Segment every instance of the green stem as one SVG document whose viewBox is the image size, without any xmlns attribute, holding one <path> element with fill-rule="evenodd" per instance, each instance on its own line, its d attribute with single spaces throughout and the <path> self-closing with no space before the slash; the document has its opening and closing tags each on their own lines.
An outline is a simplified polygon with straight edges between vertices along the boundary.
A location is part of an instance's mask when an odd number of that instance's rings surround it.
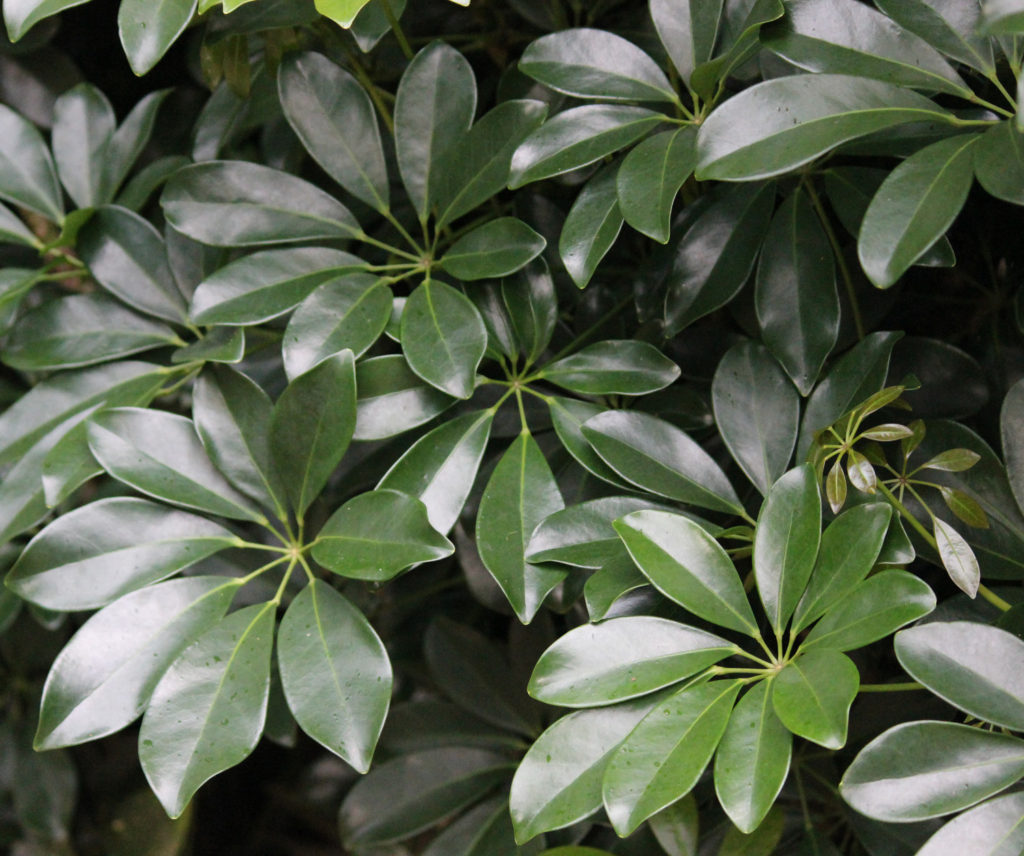
<svg viewBox="0 0 1024 856">
<path fill-rule="evenodd" d="M 938 550 L 934 536 L 909 511 L 906 507 L 882 482 L 878 482 L 877 486 L 879 490 L 897 510 L 900 514 L 918 533 L 929 545 L 933 549 Z"/>
<path fill-rule="evenodd" d="M 297 562 L 296 557 L 292 556 L 290 563 L 283 576 L 278 588 L 272 601 L 275 605 L 280 605 L 283 595 Z"/>
<path fill-rule="evenodd" d="M 413 249 L 416 254 L 421 258 L 425 255 L 425 249 L 417 242 L 387 207 L 380 212 L 392 225 Z"/>
<path fill-rule="evenodd" d="M 241 586 L 246 584 L 257 578 L 274 567 L 281 564 L 289 559 L 289 555 L 284 555 L 253 571 L 249 574 L 238 579 L 238 585 Z"/>
<path fill-rule="evenodd" d="M 380 4 L 403 53 L 409 61 L 414 58 L 414 53 L 395 13 L 391 7 L 389 0 L 380 0 Z"/>
<path fill-rule="evenodd" d="M 859 688 L 859 692 L 883 693 L 892 692 L 898 692 L 922 690 L 927 689 L 923 685 L 917 682 L 905 682 L 901 683 L 879 684 L 861 684 Z"/>
<path fill-rule="evenodd" d="M 395 256 L 406 259 L 418 266 L 421 264 L 422 260 L 421 256 L 404 251 L 392 245 L 367 235 L 364 231 L 360 229 L 354 233 L 354 238 L 358 241 L 366 243 L 389 252 Z"/>
<path fill-rule="evenodd" d="M 512 387 L 515 394 L 521 423 L 521 434 L 529 435 L 530 433 L 528 423 L 526 417 L 522 394 L 522 389 L 518 384 Z"/>
<path fill-rule="evenodd" d="M 988 101 L 973 93 L 968 100 L 975 104 L 989 109 L 1007 118 L 1013 118 L 1015 113 Z M 1005 91 L 1000 84 L 999 86 L 1001 92 L 1011 104 L 1013 100 Z M 983 122 L 985 120 L 975 120 Z"/>
<path fill-rule="evenodd" d="M 1004 612 L 1008 611 L 1012 608 L 1012 604 L 995 594 L 993 591 L 983 584 L 979 584 L 978 588 L 978 592 L 984 599 L 997 608 Z"/>
</svg>

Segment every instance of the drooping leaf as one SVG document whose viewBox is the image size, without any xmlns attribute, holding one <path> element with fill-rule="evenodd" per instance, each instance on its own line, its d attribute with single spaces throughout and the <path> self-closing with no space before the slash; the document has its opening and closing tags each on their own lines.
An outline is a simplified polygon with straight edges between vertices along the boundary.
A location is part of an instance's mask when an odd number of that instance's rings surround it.
<svg viewBox="0 0 1024 856">
<path fill-rule="evenodd" d="M 650 344 L 634 340 L 607 340 L 586 347 L 576 353 L 550 364 L 541 370 L 539 376 L 561 387 L 577 393 L 595 395 L 623 394 L 628 395 L 642 395 L 663 389 L 679 378 L 680 370 L 676 365 Z"/>
<path fill-rule="evenodd" d="M 140 76 L 150 71 L 164 55 L 171 45 L 182 33 L 196 12 L 197 0 L 125 0 L 119 5 L 118 28 L 122 45 L 133 71 Z"/>
<path fill-rule="evenodd" d="M 617 192 L 619 207 L 626 222 L 639 232 L 661 243 L 668 243 L 673 203 L 680 189 L 692 174 L 696 163 L 696 130 L 690 126 L 673 131 L 664 131 L 642 141 L 627 154 L 617 174 Z M 679 0 L 654 0 L 664 6 L 671 5 Z"/>
<path fill-rule="evenodd" d="M 859 689 L 859 673 L 851 660 L 840 652 L 826 648 L 802 654 L 785 665 L 775 678 L 772 685 L 772 702 L 776 714 L 790 732 L 830 749 L 839 749 L 846 743 L 849 709 Z"/>
<path fill-rule="evenodd" d="M 546 240 L 521 220 L 513 217 L 502 217 L 485 223 L 459 238 L 447 251 L 439 262 L 441 267 L 456 278 L 466 281 L 503 277 L 520 270 L 544 251 Z"/>
<path fill-rule="evenodd" d="M 619 204 L 615 166 L 608 166 L 590 179 L 578 195 L 565 219 L 559 241 L 559 254 L 566 269 L 579 289 L 586 287 L 595 273 L 600 262 L 611 248 L 620 233 L 623 219 Z"/>
</svg>

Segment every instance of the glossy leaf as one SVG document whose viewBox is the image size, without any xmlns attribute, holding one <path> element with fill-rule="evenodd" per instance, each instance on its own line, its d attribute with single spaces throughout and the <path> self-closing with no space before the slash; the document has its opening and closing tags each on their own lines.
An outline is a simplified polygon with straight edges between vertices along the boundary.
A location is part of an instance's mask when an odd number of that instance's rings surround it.
<svg viewBox="0 0 1024 856">
<path fill-rule="evenodd" d="M 487 222 L 459 238 L 444 254 L 439 263 L 442 268 L 457 278 L 466 281 L 503 277 L 518 271 L 542 253 L 546 245 L 545 239 L 522 221 L 513 217 L 502 217 Z"/>
<path fill-rule="evenodd" d="M 954 818 L 933 835 L 918 852 L 917 856 L 942 856 L 946 853 L 963 852 L 969 848 L 981 856 L 1011 856 L 1024 847 L 1024 829 L 1021 822 L 1024 817 L 1024 796 L 1019 793 L 1011 793 L 986 802 Z"/>
<path fill-rule="evenodd" d="M 150 71 L 163 56 L 171 45 L 182 33 L 195 13 L 198 0 L 124 0 L 119 7 L 118 26 L 121 42 L 133 71 L 140 76 Z"/>
<path fill-rule="evenodd" d="M 840 652 L 826 648 L 802 654 L 779 671 L 772 684 L 772 702 L 776 714 L 790 732 L 830 749 L 839 749 L 846 743 L 849 709 L 859 689 L 859 674 L 853 662 Z"/>
<path fill-rule="evenodd" d="M 552 396 L 548 402 L 549 411 L 556 434 L 566 450 L 583 468 L 603 481 L 627 490 L 633 489 L 633 485 L 620 477 L 595 451 L 583 434 L 582 427 L 587 420 L 604 412 L 605 408 L 587 401 Z"/>
<path fill-rule="evenodd" d="M 617 192 L 619 207 L 626 222 L 639 232 L 661 243 L 668 243 L 673 203 L 680 189 L 692 174 L 696 163 L 696 130 L 691 127 L 659 133 L 642 141 L 627 154 L 617 174 Z M 677 0 L 656 0 L 651 6 L 691 5 L 702 10 L 705 4 L 691 4 Z"/>
<path fill-rule="evenodd" d="M 554 282 L 546 262 L 540 257 L 512 277 L 504 280 L 501 285 L 501 295 L 513 336 L 527 361 L 532 364 L 543 354 L 553 335 L 558 317 L 558 306 Z"/>
<path fill-rule="evenodd" d="M 623 221 L 618 199 L 616 168 L 612 166 L 602 170 L 589 180 L 574 202 L 564 222 L 559 241 L 559 254 L 566 269 L 578 287 L 583 288 L 588 285 L 601 261 L 611 248 L 620 233 Z"/>
<path fill-rule="evenodd" d="M 223 549 L 240 545 L 241 541 L 224 527 L 192 514 L 167 508 L 146 500 L 126 498 L 113 498 L 91 503 L 62 515 L 47 526 L 30 542 L 8 575 L 5 583 L 24 598 L 47 608 L 70 611 L 101 607 L 127 593 L 167 577 Z"/>
<path fill-rule="evenodd" d="M 481 559 L 504 593 L 520 621 L 530 623 L 547 594 L 566 576 L 566 571 L 526 561 L 526 549 L 532 532 L 547 516 L 563 507 L 563 502 L 554 478 L 541 450 L 530 434 L 522 432 L 503 454 L 489 480 L 480 501 L 476 526 L 476 537 Z"/>
<path fill-rule="evenodd" d="M 973 148 L 974 160 L 974 173 L 982 187 L 989 193 L 997 198 L 1017 205 L 1024 204 L 1024 137 L 1011 120 L 989 128 L 978 140 Z"/>
<path fill-rule="evenodd" d="M 142 722 L 139 737 L 139 758 L 148 782 L 171 818 L 180 816 L 199 787 L 214 775 L 237 764 L 252 752 L 264 728 L 270 680 L 270 662 L 274 628 L 274 603 L 270 602 L 250 606 L 233 613 L 209 630 L 181 654 L 159 681 Z"/>
<path fill-rule="evenodd" d="M 425 423 L 454 404 L 456 400 L 421 380 L 411 369 L 402 354 L 396 354 L 370 358 L 360 362 L 356 372 L 358 396 L 356 425 L 353 440 L 375 440 L 390 437 Z"/>
<path fill-rule="evenodd" d="M 550 364 L 541 370 L 540 376 L 556 385 L 577 393 L 595 395 L 623 394 L 640 395 L 663 389 L 679 378 L 680 370 L 676 365 L 648 343 L 634 340 L 607 340 L 586 347 L 572 355 Z"/>
<path fill-rule="evenodd" d="M 614 607 L 622 600 L 631 594 L 642 597 L 642 591 L 648 587 L 648 581 L 637 568 L 628 553 L 622 552 L 611 559 L 589 576 L 584 586 L 584 598 L 588 614 L 592 622 L 599 622 L 608 618 Z"/>
<path fill-rule="evenodd" d="M 970 597 L 975 597 L 981 578 L 981 570 L 976 556 L 968 543 L 956 529 L 937 516 L 933 521 L 933 535 L 941 562 L 953 582 Z"/>
<path fill-rule="evenodd" d="M 699 814 L 695 799 L 691 793 L 649 819 L 648 824 L 658 843 L 668 856 L 696 856 L 699 827 Z"/>
<path fill-rule="evenodd" d="M 72 7 L 80 5 L 89 0 L 8 0 L 4 4 L 3 13 L 8 35 L 11 41 L 16 41 L 22 38 L 39 21 Z"/>
<path fill-rule="evenodd" d="M 54 103 L 54 126 L 52 132 L 53 154 L 60 180 L 79 209 L 96 206 L 109 201 L 109 189 L 103 186 L 105 163 L 116 123 L 113 109 L 106 97 L 91 84 L 79 84 L 62 94 Z"/>
<path fill-rule="evenodd" d="M 995 67 L 991 41 L 979 34 L 981 14 L 980 4 L 974 0 L 928 0 L 878 0 L 877 5 L 880 10 L 907 30 L 920 37 L 947 56 L 987 74 L 993 71 Z"/>
<path fill-rule="evenodd" d="M 571 707 L 590 707 L 614 703 L 644 695 L 678 682 L 735 653 L 735 645 L 713 634 L 672 621 L 651 616 L 630 616 L 610 619 L 599 624 L 578 627 L 561 637 L 545 651 L 537 663 L 528 687 L 530 695 L 545 703 Z"/>
<path fill-rule="evenodd" d="M 58 224 L 62 223 L 64 218 L 61 190 L 55 166 L 48 149 L 42 137 L 32 124 L 5 105 L 0 105 L 0 197 L 18 206 L 23 206 Z M 4 13 L 10 27 L 11 14 L 8 3 L 4 3 Z"/>
<path fill-rule="evenodd" d="M 289 706 L 301 728 L 316 741 L 344 759 L 361 773 L 367 770 L 389 706 L 392 680 L 391 666 L 382 643 L 363 615 L 345 598 L 321 580 L 313 580 L 292 602 L 281 621 L 277 647 L 282 685 Z"/>
<path fill-rule="evenodd" d="M 711 59 L 719 29 L 724 3 L 720 0 L 714 0 L 710 3 L 699 0 L 650 0 L 649 9 L 659 37 L 680 76 L 688 83 L 695 68 Z"/>
<path fill-rule="evenodd" d="M 103 174 L 104 202 L 109 201 L 120 187 L 151 139 L 159 110 L 172 90 L 164 89 L 146 95 L 135 105 L 118 128 L 113 133 L 107 151 L 107 160 L 102 165 Z M 147 165 L 137 174 L 141 176 L 151 165 Z"/>
</svg>

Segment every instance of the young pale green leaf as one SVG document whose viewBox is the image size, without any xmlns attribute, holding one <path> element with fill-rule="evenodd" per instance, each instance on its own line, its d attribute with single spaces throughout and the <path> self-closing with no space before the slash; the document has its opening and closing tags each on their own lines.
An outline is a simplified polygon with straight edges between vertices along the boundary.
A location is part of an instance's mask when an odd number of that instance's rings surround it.
<svg viewBox="0 0 1024 856">
<path fill-rule="evenodd" d="M 981 573 L 976 555 L 967 541 L 955 528 L 940 518 L 933 517 L 933 534 L 941 563 L 954 583 L 970 597 L 974 598 L 980 585 Z"/>
<path fill-rule="evenodd" d="M 970 89 L 937 50 L 913 33 L 896 26 L 883 14 L 855 0 L 798 0 L 787 5 L 787 15 L 763 34 L 765 45 L 791 63 L 813 72 L 830 72 L 878 79 L 905 87 L 956 94 L 962 97 L 970 94 Z"/>
<path fill-rule="evenodd" d="M 439 265 L 446 271 L 457 278 L 466 281 L 503 277 L 520 270 L 542 253 L 546 245 L 546 240 L 521 220 L 513 217 L 502 217 L 485 223 L 459 238 L 447 251 L 440 260 Z"/>
<path fill-rule="evenodd" d="M 681 78 L 688 84 L 694 69 L 712 58 L 724 5 L 723 0 L 650 0 L 649 10 L 659 37 Z"/>
<path fill-rule="evenodd" d="M 495 413 L 489 410 L 468 413 L 445 422 L 416 441 L 391 467 L 377 485 L 377 490 L 395 490 L 413 496 L 425 505 L 431 526 L 440 533 L 448 533 L 456 522 L 473 486 L 490 434 Z"/>
<path fill-rule="evenodd" d="M 548 402 L 549 411 L 556 435 L 566 450 L 586 471 L 604 481 L 621 489 L 632 490 L 635 486 L 618 475 L 595 451 L 583 434 L 582 427 L 587 420 L 600 414 L 606 412 L 605 408 L 587 401 L 552 396 Z"/>
<path fill-rule="evenodd" d="M 197 0 L 123 0 L 118 11 L 118 28 L 122 45 L 131 66 L 136 75 L 142 76 L 151 70 L 184 31 L 197 10 Z"/>
<path fill-rule="evenodd" d="M 242 257 L 224 266 L 199 283 L 192 298 L 191 315 L 196 324 L 247 325 L 261 323 L 286 313 L 301 303 L 319 286 L 364 268 L 367 263 L 348 253 L 327 248 L 305 247 L 294 249 L 266 250 Z"/>
<path fill-rule="evenodd" d="M 676 365 L 650 344 L 634 340 L 606 340 L 586 347 L 574 354 L 550 364 L 539 372 L 539 376 L 556 385 L 580 394 L 603 395 L 615 394 L 640 395 L 657 391 L 670 385 L 680 376 L 680 370 Z"/>
<path fill-rule="evenodd" d="M 380 211 L 387 211 L 389 204 L 389 181 L 382 143 L 372 102 L 364 89 L 352 75 L 321 54 L 307 52 L 289 54 L 278 68 L 278 89 L 284 115 L 306 149 L 331 178 L 359 199 Z"/>
<path fill-rule="evenodd" d="M 113 498 L 83 506 L 59 517 L 42 530 L 29 544 L 7 576 L 6 585 L 24 598 L 47 608 L 65 611 L 92 609 L 103 606 L 125 594 L 167 577 L 223 549 L 240 545 L 241 541 L 227 529 L 206 519 L 141 499 Z"/>
<path fill-rule="evenodd" d="M 1011 633 L 997 628 L 965 621 L 931 623 L 901 631 L 895 638 L 896 655 L 904 669 L 914 678 L 951 704 L 978 718 L 1015 730 L 1024 730 L 1024 675 L 1018 666 L 1024 659 L 1024 643 Z"/>
<path fill-rule="evenodd" d="M 508 184 L 512 156 L 522 141 L 541 125 L 547 115 L 547 105 L 538 101 L 524 99 L 503 102 L 487 113 L 466 133 L 439 155 L 440 159 L 431 176 L 430 193 L 438 208 L 437 228 L 441 228 L 472 210 L 502 190 Z"/>
<path fill-rule="evenodd" d="M 42 137 L 33 125 L 7 106 L 0 104 L 0 197 L 16 205 L 27 208 L 58 224 L 63 223 L 64 217 L 62 193 L 54 163 Z M 5 17 L 9 14 L 6 2 L 4 8 Z"/>
<path fill-rule="evenodd" d="M 735 826 L 744 833 L 749 834 L 759 827 L 773 805 L 787 777 L 792 753 L 792 736 L 774 713 L 771 697 L 771 681 L 759 681 L 745 694 L 733 711 L 717 749 L 714 767 L 715 792 L 721 805 Z"/>
<path fill-rule="evenodd" d="M 1019 738 L 953 723 L 921 721 L 903 723 L 887 730 L 864 747 L 847 770 L 840 784 L 842 796 L 855 809 L 871 817 L 888 822 L 918 821 L 962 810 L 1002 790 L 1024 775 L 1024 743 Z"/>
<path fill-rule="evenodd" d="M 817 558 L 812 574 L 793 617 L 793 632 L 799 632 L 833 607 L 840 605 L 849 592 L 866 577 L 880 556 L 892 515 L 890 506 L 886 503 L 870 503 L 848 509 L 829 524 L 822 535 Z"/>
<path fill-rule="evenodd" d="M 81 5 L 89 0 L 7 0 L 3 5 L 3 14 L 7 30 L 7 35 L 12 42 L 20 40 L 37 23 L 46 18 L 57 14 L 66 9 Z"/>
<path fill-rule="evenodd" d="M 193 421 L 204 448 L 215 465 L 236 488 L 267 506 L 275 508 L 279 517 L 284 515 L 285 490 L 271 464 L 269 437 L 272 403 L 260 386 L 244 375 L 226 367 L 214 367 L 200 374 L 193 391 Z"/>
<path fill-rule="evenodd" d="M 741 513 L 742 506 L 726 476 L 711 457 L 685 433 L 668 422 L 638 411 L 607 411 L 589 419 L 582 427 L 584 436 L 601 458 L 619 475 L 635 485 L 659 495 L 698 506 L 733 514 Z"/>
<path fill-rule="evenodd" d="M 586 568 L 599 568 L 622 553 L 622 544 L 612 522 L 637 510 L 659 508 L 657 504 L 638 497 L 628 496 L 610 496 L 587 501 L 555 512 L 535 529 L 527 548 L 527 558 L 531 561 L 542 562 L 553 561 Z"/>
<path fill-rule="evenodd" d="M 823 648 L 803 654 L 786 664 L 772 683 L 772 701 L 776 715 L 791 732 L 829 749 L 839 749 L 846 743 L 849 709 L 858 692 L 860 682 L 857 668 L 851 660 L 839 651 Z"/>
<path fill-rule="evenodd" d="M 567 271 L 580 289 L 586 287 L 595 273 L 600 262 L 611 248 L 620 233 L 623 222 L 623 217 L 619 206 L 616 175 L 617 167 L 613 165 L 600 171 L 588 181 L 575 200 L 564 222 L 559 241 L 559 254 Z"/>
<path fill-rule="evenodd" d="M 866 211 L 859 234 L 858 252 L 862 267 L 871 281 L 880 288 L 889 287 L 943 235 L 953 222 L 963 206 L 973 181 L 973 147 L 980 137 L 973 135 L 959 135 L 932 144 L 907 158 L 885 180 Z"/>
<path fill-rule="evenodd" d="M 1010 486 L 1019 508 L 1024 512 L 1024 379 L 1011 386 L 1003 401 L 1000 418 L 1002 447 L 1006 463 L 1007 474 Z"/>
<path fill-rule="evenodd" d="M 454 288 L 440 281 L 427 279 L 407 299 L 401 316 L 401 341 L 406 359 L 413 372 L 432 386 L 456 398 L 469 398 L 473 393 L 477 368 L 487 348 L 487 331 L 482 319 L 470 300 Z"/>
<path fill-rule="evenodd" d="M 765 347 L 752 341 L 743 341 L 732 347 L 719 362 L 712 384 L 712 400 L 716 426 L 731 455 L 762 495 L 766 495 L 771 486 L 788 468 L 798 433 L 800 406 L 798 393 L 783 370 Z"/>
<path fill-rule="evenodd" d="M 243 761 L 254 749 L 264 727 L 270 681 L 270 666 L 274 629 L 275 603 L 271 601 L 237 610 L 202 635 L 178 657 L 158 683 L 143 719 L 139 736 L 139 759 L 149 784 L 171 818 L 180 816 L 199 787 L 213 776 Z"/>
<path fill-rule="evenodd" d="M 287 702 L 299 725 L 309 736 L 345 760 L 361 773 L 367 770 L 389 706 L 392 681 L 392 671 L 384 646 L 362 613 L 324 581 L 315 579 L 292 601 L 281 622 L 277 648 L 282 685 Z"/>
<path fill-rule="evenodd" d="M 704 122 L 698 135 L 697 177 L 701 180 L 752 180 L 782 174 L 809 162 L 844 142 L 902 124 L 927 121 L 946 123 L 953 117 L 929 99 L 896 84 L 839 74 L 811 74 L 781 77 L 758 84 L 729 99 Z"/>
<path fill-rule="evenodd" d="M 51 136 L 54 158 L 60 180 L 79 209 L 108 203 L 112 194 L 103 184 L 106 160 L 116 124 L 116 118 L 109 100 L 96 88 L 86 82 L 65 91 L 54 103 L 54 123 Z"/>
<path fill-rule="evenodd" d="M 604 104 L 593 104 L 568 109 L 547 121 L 522 142 L 516 150 L 512 159 L 509 187 L 516 188 L 532 182 L 562 174 L 595 162 L 638 140 L 666 118 L 662 114 L 648 109 L 626 105 Z"/>
<path fill-rule="evenodd" d="M 564 506 L 556 481 L 542 451 L 530 434 L 521 432 L 503 454 L 489 480 L 480 502 L 476 526 L 477 545 L 484 565 L 501 588 L 520 621 L 529 624 L 547 595 L 566 575 L 567 571 L 528 562 L 525 554 L 532 532 L 544 519 Z"/>
<path fill-rule="evenodd" d="M 78 367 L 106 361 L 164 346 L 185 344 L 170 327 L 137 314 L 119 302 L 101 293 L 74 295 L 46 302 L 22 316 L 9 335 L 3 351 L 3 362 L 20 370 L 39 370 Z"/>
<path fill-rule="evenodd" d="M 713 623 L 749 635 L 758 635 L 757 624 L 738 573 L 727 553 L 711 535 L 697 523 L 678 514 L 656 510 L 634 511 L 615 522 L 614 526 L 634 560 L 646 577 L 665 595 L 692 613 Z"/>
<path fill-rule="evenodd" d="M 989 528 L 988 519 L 980 503 L 965 492 L 952 488 L 941 486 L 940 492 L 944 502 L 957 518 L 971 526 L 978 528 Z"/>
<path fill-rule="evenodd" d="M 1017 129 L 1012 121 L 1004 121 L 990 128 L 983 134 L 973 148 L 974 160 L 974 174 L 984 189 L 997 198 L 1017 205 L 1024 204 L 1024 135 Z"/>
<path fill-rule="evenodd" d="M 991 40 L 979 35 L 981 19 L 981 8 L 978 2 L 959 0 L 877 0 L 876 4 L 880 10 L 906 30 L 920 37 L 946 56 L 971 67 L 987 75 L 995 72 L 995 64 Z"/>
<path fill-rule="evenodd" d="M 755 299 L 758 321 L 765 343 L 781 364 L 803 395 L 809 394 L 839 335 L 840 308 L 830 242 L 806 193 L 798 189 L 786 199 L 775 214 L 766 234 L 757 272 Z"/>
<path fill-rule="evenodd" d="M 142 713 L 156 685 L 169 666 L 192 641 L 223 617 L 239 585 L 231 578 L 207 576 L 175 580 L 150 586 L 130 593 L 108 605 L 82 625 L 54 661 L 44 686 L 35 746 L 38 750 L 78 744 L 110 734 L 128 725 Z"/>
<path fill-rule="evenodd" d="M 328 239 L 348 239 L 362 234 L 357 221 L 345 206 L 315 186 L 291 175 L 259 164 L 236 161 L 212 161 L 187 167 L 176 172 L 167 184 L 160 199 L 167 221 L 176 229 L 200 242 L 217 246 L 244 246 Z"/>
<path fill-rule="evenodd" d="M 77 248 L 93 276 L 104 288 L 129 305 L 143 312 L 172 322 L 181 323 L 185 317 L 185 304 L 168 265 L 167 252 L 163 239 L 153 226 L 132 211 L 115 206 L 104 206 L 96 211 L 78 235 Z"/>
<path fill-rule="evenodd" d="M 971 852 L 983 856 L 1010 856 L 1024 849 L 1024 793 L 1011 793 L 988 801 L 957 816 L 946 824 L 927 840 L 915 856 L 942 856 L 946 854 Z"/>
<path fill-rule="evenodd" d="M 541 257 L 501 283 L 501 299 L 506 311 L 511 331 L 509 338 L 514 339 L 527 362 L 532 364 L 542 355 L 551 340 L 558 318 L 558 304 L 554 282 L 546 261 Z"/>
<path fill-rule="evenodd" d="M 323 566 L 345 577 L 378 581 L 389 580 L 412 565 L 444 558 L 455 551 L 450 541 L 431 527 L 425 505 L 417 499 L 394 490 L 382 489 L 359 494 L 338 508 L 323 526 L 315 541 L 312 551 L 313 558 Z"/>
<path fill-rule="evenodd" d="M 904 571 L 891 570 L 881 572 L 861 582 L 845 594 L 840 602 L 834 605 L 814 627 L 801 644 L 802 652 L 814 647 L 846 651 L 861 647 L 884 637 L 931 612 L 936 606 L 935 596 L 930 587 L 917 577 Z"/>
<path fill-rule="evenodd" d="M 696 163 L 696 128 L 685 127 L 672 131 L 664 131 L 642 141 L 625 156 L 617 175 L 617 193 L 620 210 L 626 222 L 639 232 L 663 244 L 669 241 L 672 207 L 679 190 L 692 174 Z M 680 0 L 654 0 L 663 6 L 677 4 Z"/>
<path fill-rule="evenodd" d="M 921 465 L 921 469 L 928 469 L 946 472 L 960 472 L 968 470 L 978 463 L 981 457 L 978 453 L 966 448 L 951 449 L 934 456 Z"/>
<path fill-rule="evenodd" d="M 669 336 L 677 333 L 696 320 L 725 305 L 737 295 L 752 271 L 770 222 L 775 196 L 775 183 L 759 184 L 726 185 L 717 193 L 707 198 L 706 206 L 676 246 L 672 266 L 667 278 L 668 290 L 665 301 L 666 326 Z"/>
<path fill-rule="evenodd" d="M 637 725 L 609 758 L 603 780 L 603 803 L 614 828 L 620 836 L 629 835 L 646 819 L 676 801 L 692 789 L 708 764 L 726 728 L 737 695 L 742 685 L 739 681 L 712 681 L 685 688 L 661 701 Z"/>
<path fill-rule="evenodd" d="M 584 586 L 584 597 L 588 614 L 592 622 L 599 622 L 607 618 L 613 606 L 629 594 L 647 586 L 649 582 L 638 569 L 628 553 L 619 553 L 589 576 Z"/>
<path fill-rule="evenodd" d="M 555 90 L 572 96 L 608 101 L 647 101 L 678 102 L 678 97 L 664 74 L 652 58 L 631 42 L 610 32 L 588 28 L 573 28 L 543 36 L 530 44 L 519 61 L 519 70 Z"/>
<path fill-rule="evenodd" d="M 645 695 L 683 680 L 735 653 L 737 646 L 713 634 L 669 620 L 650 616 L 627 616 L 575 628 L 552 644 L 538 660 L 528 687 L 529 694 L 544 703 L 570 707 L 592 707 L 611 704 Z"/>
<path fill-rule="evenodd" d="M 433 190 L 444 153 L 469 131 L 475 114 L 477 98 L 476 83 L 472 67 L 458 51 L 441 41 L 434 41 L 417 53 L 404 72 L 398 87 L 394 116 L 397 161 L 404 187 L 422 223 L 427 221 L 433 199 Z"/>
<path fill-rule="evenodd" d="M 821 537 L 821 501 L 816 478 L 811 465 L 804 465 L 788 472 L 771 487 L 758 518 L 753 549 L 754 572 L 759 595 L 776 634 L 781 635 L 801 596 L 814 569 Z"/>
<path fill-rule="evenodd" d="M 343 350 L 323 360 L 310 370 L 291 381 L 274 406 L 269 429 L 271 459 L 283 483 L 293 510 L 300 519 L 322 489 L 341 460 L 352 438 L 356 422 L 356 381 L 354 357 L 351 351 Z"/>
<path fill-rule="evenodd" d="M 411 370 L 405 358 L 400 353 L 362 360 L 357 367 L 357 417 L 353 440 L 377 440 L 393 436 L 425 423 L 454 404 L 458 400 L 427 384 Z"/>
<path fill-rule="evenodd" d="M 556 721 L 530 747 L 513 776 L 510 797 L 510 809 L 517 842 L 523 844 L 543 832 L 570 826 L 598 810 L 602 803 L 602 780 L 608 760 L 619 744 L 653 706 L 654 699 L 643 699 L 613 706 L 574 712 Z"/>
<path fill-rule="evenodd" d="M 89 447 L 97 461 L 113 477 L 145 494 L 183 507 L 233 519 L 262 520 L 263 516 L 250 500 L 235 490 L 209 459 L 191 420 L 164 411 L 127 407 L 104 410 L 93 417 L 88 428 Z"/>
</svg>

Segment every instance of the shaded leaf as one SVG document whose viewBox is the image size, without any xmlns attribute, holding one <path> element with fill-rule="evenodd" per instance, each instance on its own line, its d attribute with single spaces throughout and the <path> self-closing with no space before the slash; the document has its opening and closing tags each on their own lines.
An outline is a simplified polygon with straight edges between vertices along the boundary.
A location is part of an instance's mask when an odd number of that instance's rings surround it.
<svg viewBox="0 0 1024 856">
<path fill-rule="evenodd" d="M 556 385 L 577 393 L 595 395 L 623 394 L 628 395 L 642 395 L 662 389 L 676 380 L 680 374 L 679 368 L 652 345 L 637 340 L 606 340 L 586 347 L 572 355 L 558 360 L 542 369 L 538 376 Z"/>
<path fill-rule="evenodd" d="M 619 207 L 626 222 L 639 232 L 664 244 L 669 240 L 672 207 L 679 190 L 692 174 L 696 161 L 696 130 L 690 126 L 673 131 L 664 131 L 642 141 L 627 154 L 617 174 L 617 192 Z M 654 0 L 664 6 L 670 5 L 679 0 Z M 705 4 L 695 4 L 702 10 Z"/>
<path fill-rule="evenodd" d="M 439 263 L 442 268 L 459 279 L 467 281 L 507 276 L 524 267 L 543 252 L 547 241 L 522 221 L 513 217 L 502 217 L 485 223 L 459 238 L 442 257 Z"/>
<path fill-rule="evenodd" d="M 559 254 L 566 269 L 578 287 L 583 288 L 589 283 L 601 261 L 613 245 L 621 230 L 623 217 L 619 206 L 615 166 L 611 166 L 602 170 L 589 180 L 577 197 L 565 219 L 559 241 Z"/>
<path fill-rule="evenodd" d="M 411 369 L 402 354 L 395 354 L 365 359 L 358 364 L 356 374 L 358 395 L 356 424 L 353 436 L 354 440 L 376 440 L 396 435 L 426 422 L 453 405 L 457 400 L 421 380 Z"/>
</svg>

